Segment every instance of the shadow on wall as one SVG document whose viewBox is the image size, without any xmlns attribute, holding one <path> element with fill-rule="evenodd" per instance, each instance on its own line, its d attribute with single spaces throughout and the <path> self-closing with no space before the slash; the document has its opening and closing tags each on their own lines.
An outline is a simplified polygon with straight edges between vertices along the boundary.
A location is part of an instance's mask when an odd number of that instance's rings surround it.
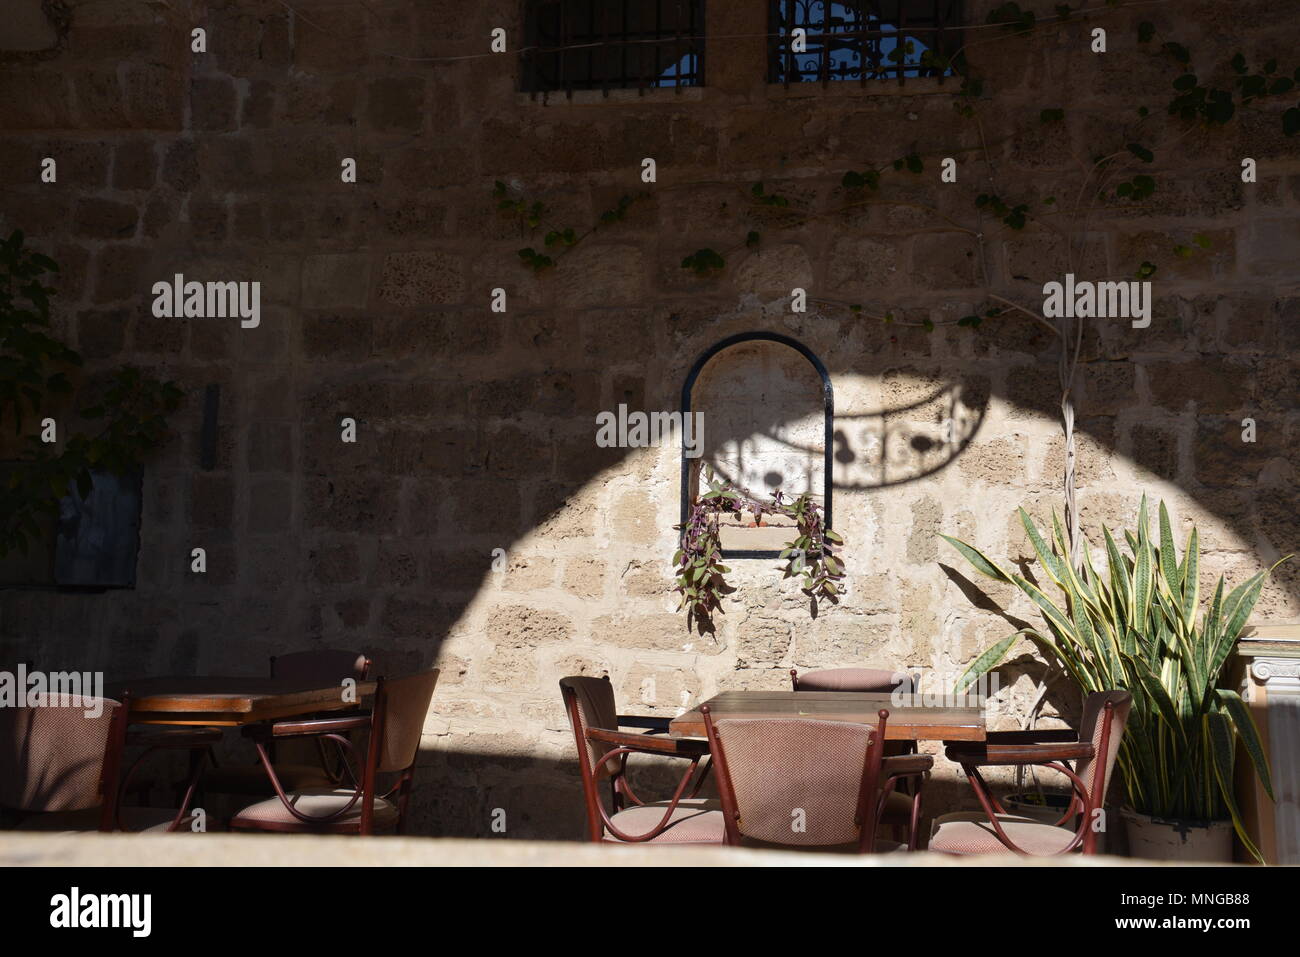
<svg viewBox="0 0 1300 957">
<path fill-rule="evenodd" d="M 763 498 L 779 487 L 789 500 L 806 491 L 822 499 L 824 464 L 824 412 L 821 381 L 812 366 L 790 348 L 779 343 L 762 341 L 738 344 L 723 351 L 705 366 L 692 391 L 692 408 L 705 414 L 704 459 L 715 473 L 752 496 Z M 896 368 L 864 390 L 862 381 L 832 383 L 836 390 L 832 438 L 833 490 L 865 490 L 917 481 L 944 469 L 973 441 L 983 422 L 989 403 L 987 380 L 958 374 L 948 382 L 920 383 L 900 398 L 887 395 L 902 372 Z"/>
</svg>

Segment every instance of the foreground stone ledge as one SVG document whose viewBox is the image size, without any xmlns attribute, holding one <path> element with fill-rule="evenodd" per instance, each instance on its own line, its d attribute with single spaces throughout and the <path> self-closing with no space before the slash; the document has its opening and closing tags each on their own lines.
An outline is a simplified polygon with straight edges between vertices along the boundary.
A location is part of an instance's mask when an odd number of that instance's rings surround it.
<svg viewBox="0 0 1300 957">
<path fill-rule="evenodd" d="M 372 838 L 239 835 L 45 835 L 11 833 L 0 834 L 0 867 L 27 866 L 87 867 L 102 866 L 321 866 L 336 867 L 342 859 L 350 866 L 659 866 L 682 867 L 735 866 L 988 866 L 1051 867 L 1142 866 L 1157 863 L 1110 857 L 1025 860 L 1015 856 L 958 858 L 926 853 L 858 857 L 713 847 L 651 848 L 594 846 L 582 843 L 430 838 Z"/>
</svg>

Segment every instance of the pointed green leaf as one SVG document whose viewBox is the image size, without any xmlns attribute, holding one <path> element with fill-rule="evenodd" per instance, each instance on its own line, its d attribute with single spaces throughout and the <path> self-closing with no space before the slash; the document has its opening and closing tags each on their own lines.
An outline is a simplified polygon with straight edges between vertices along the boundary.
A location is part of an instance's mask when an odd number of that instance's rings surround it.
<svg viewBox="0 0 1300 957">
<path fill-rule="evenodd" d="M 1022 629 L 995 644 L 976 658 L 962 675 L 954 689 L 954 694 L 960 694 L 976 680 L 981 676 L 999 665 L 1008 651 L 1026 631 Z"/>
<path fill-rule="evenodd" d="M 1234 797 L 1233 760 L 1233 738 L 1226 718 L 1220 713 L 1208 713 L 1204 718 L 1211 749 L 1212 765 L 1220 796 L 1227 806 L 1239 839 L 1247 850 L 1262 863 L 1263 859 L 1258 849 L 1249 837 L 1242 820 Z"/>
<path fill-rule="evenodd" d="M 1013 580 L 993 562 L 977 549 L 955 538 L 939 533 L 941 537 L 956 549 L 978 571 L 988 577 L 1010 584 Z"/>
<path fill-rule="evenodd" d="M 1244 701 L 1237 692 L 1227 689 L 1216 689 L 1216 694 L 1220 703 L 1226 708 L 1239 737 L 1249 756 L 1265 792 L 1271 799 L 1276 800 L 1273 790 L 1268 759 L 1261 742 L 1255 721 Z"/>
</svg>

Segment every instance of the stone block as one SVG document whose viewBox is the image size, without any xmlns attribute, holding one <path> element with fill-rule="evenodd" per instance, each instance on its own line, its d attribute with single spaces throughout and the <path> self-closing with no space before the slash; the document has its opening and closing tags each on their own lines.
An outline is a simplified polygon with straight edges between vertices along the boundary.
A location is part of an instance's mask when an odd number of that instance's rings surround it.
<svg viewBox="0 0 1300 957">
<path fill-rule="evenodd" d="M 125 96 L 128 116 L 134 129 L 179 130 L 183 128 L 184 110 L 184 77 L 180 70 L 158 63 L 128 65 L 125 74 Z"/>
<path fill-rule="evenodd" d="M 1179 443 L 1177 433 L 1168 428 L 1156 426 L 1134 425 L 1131 434 L 1131 458 L 1134 465 L 1164 480 L 1172 481 L 1176 478 L 1179 468 Z"/>
<path fill-rule="evenodd" d="M 316 255 L 305 257 L 302 269 L 302 306 L 308 309 L 343 309 L 364 307 L 367 303 L 370 278 L 370 257 L 365 253 Z"/>
<path fill-rule="evenodd" d="M 1153 362 L 1145 365 L 1145 372 L 1152 397 L 1157 405 L 1174 412 L 1184 411 L 1190 402 L 1198 413 L 1225 413 L 1247 408 L 1252 396 L 1250 365 L 1228 359 L 1206 356 L 1189 361 L 1173 362 Z"/>
<path fill-rule="evenodd" d="M 238 125 L 238 96 L 233 82 L 228 77 L 212 76 L 197 76 L 190 81 L 189 95 L 191 128 L 198 131 L 223 132 L 234 130 Z"/>
<path fill-rule="evenodd" d="M 735 269 L 734 286 L 740 293 L 752 292 L 766 299 L 791 296 L 793 288 L 804 288 L 810 297 L 816 297 L 818 291 L 814 286 L 813 270 L 806 251 L 803 247 L 795 244 L 782 244 L 750 252 Z"/>
<path fill-rule="evenodd" d="M 131 204 L 96 198 L 83 198 L 76 203 L 74 225 L 78 236 L 94 239 L 112 239 L 119 240 L 133 238 L 139 218 L 137 207 Z"/>
<path fill-rule="evenodd" d="M 254 481 L 249 486 L 249 494 L 247 528 L 254 534 L 281 534 L 292 528 L 292 488 L 289 481 L 277 478 Z"/>
<path fill-rule="evenodd" d="M 421 252 L 394 252 L 387 255 L 383 264 L 380 279 L 379 296 L 382 301 L 394 306 L 444 305 L 463 302 L 466 289 L 463 259 L 457 255 L 440 251 Z"/>
<path fill-rule="evenodd" d="M 69 129 L 75 127 L 72 111 L 72 90 L 67 78 L 59 71 L 24 71 L 9 69 L 0 74 L 0 102 L 6 103 L 6 109 L 0 113 L 0 129 L 19 130 Z"/>
<path fill-rule="evenodd" d="M 381 77 L 371 81 L 367 88 L 367 121 L 372 129 L 383 132 L 415 132 L 423 128 L 426 111 L 426 83 L 420 76 Z"/>
<path fill-rule="evenodd" d="M 247 467 L 250 472 L 292 472 L 294 468 L 294 457 L 291 425 L 281 422 L 253 421 L 247 427 Z"/>
<path fill-rule="evenodd" d="M 148 190 L 153 188 L 158 169 L 158 160 L 154 141 L 146 139 L 135 139 L 117 143 L 113 153 L 113 185 L 116 190 Z"/>
<path fill-rule="evenodd" d="M 1256 421 L 1255 442 L 1244 441 L 1245 430 L 1240 417 L 1198 416 L 1192 438 L 1192 451 L 1197 481 L 1202 485 L 1212 487 L 1237 486 L 1259 489 L 1265 468 L 1274 457 L 1281 458 L 1285 453 L 1284 437 L 1275 420 Z"/>
<path fill-rule="evenodd" d="M 189 509 L 189 522 L 195 529 L 231 529 L 233 521 L 234 487 L 231 476 L 212 473 L 199 473 L 191 477 Z"/>
<path fill-rule="evenodd" d="M 146 247 L 114 245 L 102 248 L 96 258 L 94 291 L 93 302 L 104 303 L 144 297 L 148 294 L 154 280 L 148 273 L 153 251 Z"/>
<path fill-rule="evenodd" d="M 307 562 L 313 580 L 320 584 L 333 586 L 348 584 L 358 581 L 360 576 L 360 559 L 356 543 L 349 541 L 320 545 L 310 550 Z"/>
<path fill-rule="evenodd" d="M 397 524 L 399 488 L 396 482 L 385 476 L 345 476 L 333 479 L 321 478 L 310 479 L 306 484 L 305 510 L 307 527 L 349 531 L 361 531 L 393 527 Z"/>
<path fill-rule="evenodd" d="M 978 250 L 974 238 L 964 233 L 948 232 L 923 234 L 914 238 L 912 253 L 912 277 L 915 282 L 930 290 L 965 289 L 980 285 Z"/>
<path fill-rule="evenodd" d="M 199 181 L 198 149 L 194 140 L 185 139 L 173 142 L 167 149 L 164 157 L 162 176 L 164 182 L 178 192 L 186 192 L 193 189 Z M 218 184 L 208 183 L 209 187 L 215 188 Z"/>
</svg>

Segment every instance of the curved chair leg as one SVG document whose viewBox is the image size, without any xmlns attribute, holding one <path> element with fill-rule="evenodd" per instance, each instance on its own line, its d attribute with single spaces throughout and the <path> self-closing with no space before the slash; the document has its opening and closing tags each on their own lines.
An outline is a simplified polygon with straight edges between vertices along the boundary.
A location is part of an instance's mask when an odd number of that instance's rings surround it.
<svg viewBox="0 0 1300 957">
<path fill-rule="evenodd" d="M 922 800 L 925 782 L 928 777 L 927 773 L 917 783 L 913 799 L 908 841 L 908 850 L 913 851 L 917 850 L 920 823 L 922 808 Z"/>
</svg>

